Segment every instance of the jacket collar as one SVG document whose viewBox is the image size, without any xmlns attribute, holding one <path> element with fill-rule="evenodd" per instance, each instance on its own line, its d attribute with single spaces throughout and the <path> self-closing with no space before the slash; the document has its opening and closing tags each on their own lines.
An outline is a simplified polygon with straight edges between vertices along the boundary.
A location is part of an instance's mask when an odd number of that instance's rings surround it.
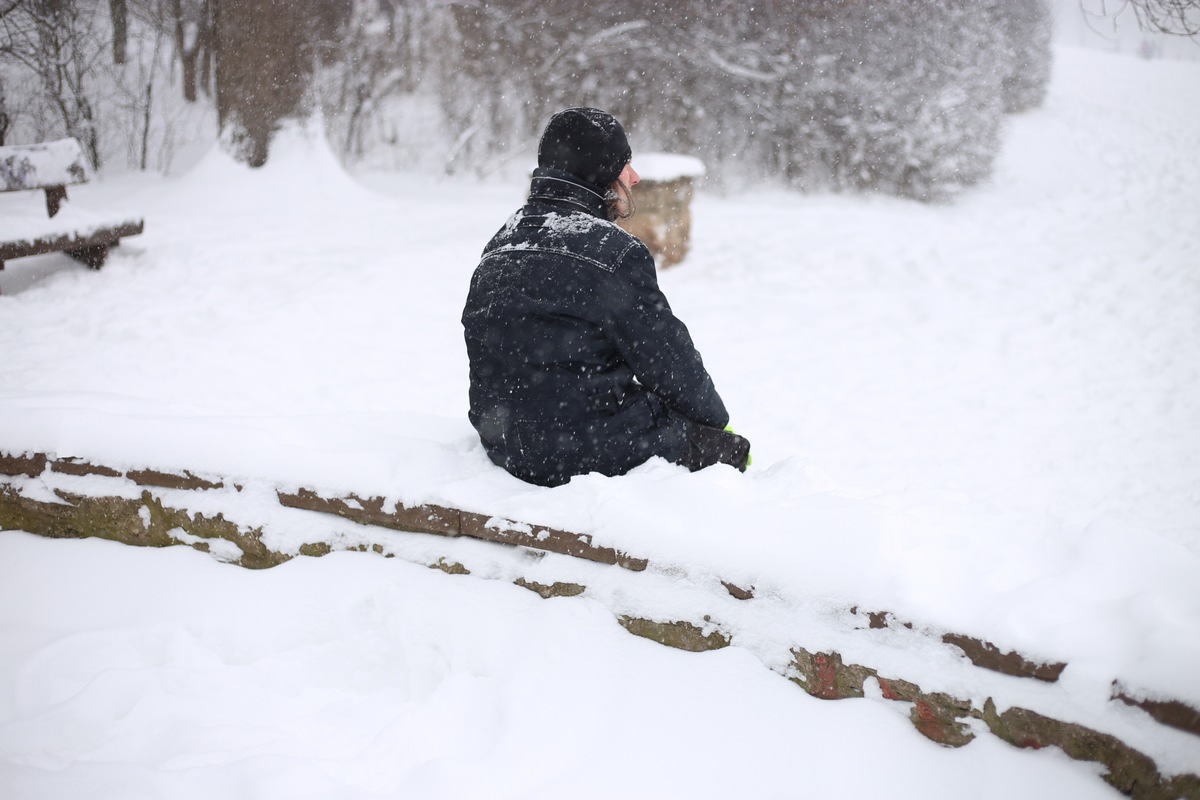
<svg viewBox="0 0 1200 800">
<path fill-rule="evenodd" d="M 539 168 L 534 171 L 530 190 L 529 201 L 567 207 L 573 210 L 581 210 L 602 219 L 611 220 L 610 208 L 599 188 L 583 181 L 571 173 L 551 168 Z"/>
</svg>

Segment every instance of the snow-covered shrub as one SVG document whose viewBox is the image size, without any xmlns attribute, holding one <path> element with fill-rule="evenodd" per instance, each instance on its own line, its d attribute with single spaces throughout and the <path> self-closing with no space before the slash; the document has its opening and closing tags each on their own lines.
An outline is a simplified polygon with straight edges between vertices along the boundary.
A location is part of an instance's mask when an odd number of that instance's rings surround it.
<svg viewBox="0 0 1200 800">
<path fill-rule="evenodd" d="M 988 175 L 999 146 L 1002 47 L 986 16 L 979 13 L 978 3 L 962 0 L 915 4 L 906 0 L 877 0 L 843 7 L 838 15 L 815 18 L 806 31 L 818 65 L 801 91 L 807 104 L 797 119 L 805 133 L 793 157 L 813 159 L 810 166 L 801 165 L 801 177 L 819 187 L 877 190 L 922 199 L 942 199 Z"/>
<path fill-rule="evenodd" d="M 923 199 L 943 199 L 989 175 L 997 151 L 1004 110 L 1035 103 L 1048 75 L 1048 49 L 1043 46 L 1044 0 L 822 0 L 717 5 L 701 0 L 679 0 L 670 4 L 590 3 L 585 14 L 574 5 L 533 0 L 451 4 L 458 34 L 454 90 L 442 92 L 448 123 L 462 134 L 453 154 L 456 163 L 498 160 L 531 145 L 546 117 L 568 104 L 605 107 L 621 118 L 640 147 L 698 155 L 711 167 L 710 178 L 727 185 L 767 179 L 808 190 L 873 190 Z"/>
<path fill-rule="evenodd" d="M 1004 35 L 1005 53 L 1008 63 L 1002 87 L 1005 111 L 1012 113 L 1024 111 L 1040 106 L 1044 100 L 1050 79 L 1052 63 L 1051 41 L 1052 35 L 1051 10 L 1046 0 L 994 0 L 994 9 Z"/>
<path fill-rule="evenodd" d="M 875 190 L 923 198 L 945 197 L 987 175 L 996 150 L 1002 112 L 1034 107 L 1045 94 L 1050 64 L 1047 0 L 756 0 L 755 4 L 684 0 L 650 3 L 595 0 L 582 6 L 562 0 L 319 0 L 301 23 L 315 30 L 316 72 L 310 105 L 321 108 L 344 159 L 382 166 L 436 165 L 446 170 L 486 173 L 510 163 L 528 164 L 536 137 L 549 114 L 568 105 L 597 105 L 618 114 L 639 148 L 699 155 L 710 167 L 709 181 L 729 185 L 768 180 L 807 190 Z M 211 87 L 215 30 L 209 0 L 175 2 L 66 0 L 0 8 L 0 136 L 22 142 L 74 134 L 102 165 L 124 157 L 129 166 L 168 168 L 178 151 L 213 135 Z M 110 12 L 120 6 L 130 13 L 119 25 Z M 244 49 L 252 56 L 262 43 L 251 36 Z M 266 76 L 251 68 L 250 89 Z M 107 55 L 120 39 L 121 59 Z"/>
</svg>

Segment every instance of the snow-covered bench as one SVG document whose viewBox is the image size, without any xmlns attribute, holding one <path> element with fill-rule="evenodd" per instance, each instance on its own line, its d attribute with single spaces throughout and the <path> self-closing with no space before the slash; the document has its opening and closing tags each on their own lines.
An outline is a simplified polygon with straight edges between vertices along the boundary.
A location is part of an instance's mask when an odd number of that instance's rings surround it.
<svg viewBox="0 0 1200 800">
<path fill-rule="evenodd" d="M 105 261 L 109 248 L 118 245 L 121 238 L 142 233 L 145 224 L 141 218 L 104 219 L 79 208 L 63 208 L 67 197 L 66 186 L 86 183 L 91 176 L 91 170 L 77 140 L 70 138 L 47 143 L 0 147 L 0 193 L 43 190 L 45 194 L 45 217 L 36 203 L 6 203 L 0 216 L 0 270 L 8 259 L 60 251 L 94 269 L 99 269 Z"/>
</svg>

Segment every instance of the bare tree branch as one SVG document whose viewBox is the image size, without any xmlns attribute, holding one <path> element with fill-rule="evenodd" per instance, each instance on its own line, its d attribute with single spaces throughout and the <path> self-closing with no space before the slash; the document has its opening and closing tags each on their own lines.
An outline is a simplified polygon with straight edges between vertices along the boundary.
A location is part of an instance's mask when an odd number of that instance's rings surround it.
<svg viewBox="0 0 1200 800">
<path fill-rule="evenodd" d="M 1200 0 L 1102 0 L 1100 16 L 1109 17 L 1116 17 L 1127 9 L 1131 9 L 1141 29 L 1175 35 L 1195 37 L 1200 33 Z M 1080 6 L 1087 15 L 1085 0 L 1080 0 Z"/>
<path fill-rule="evenodd" d="M 125 63 L 128 38 L 128 9 L 126 0 L 110 0 L 110 11 L 113 33 L 113 60 L 114 64 L 120 65 Z"/>
<path fill-rule="evenodd" d="M 0 19 L 2 19 L 28 0 L 4 0 L 0 2 Z"/>
</svg>

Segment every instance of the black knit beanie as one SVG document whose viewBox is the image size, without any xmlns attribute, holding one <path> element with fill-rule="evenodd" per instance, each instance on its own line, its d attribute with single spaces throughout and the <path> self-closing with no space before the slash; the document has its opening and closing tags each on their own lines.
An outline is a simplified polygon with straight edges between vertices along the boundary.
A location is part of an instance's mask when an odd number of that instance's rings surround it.
<svg viewBox="0 0 1200 800">
<path fill-rule="evenodd" d="M 631 149 L 621 124 L 609 113 L 593 108 L 570 108 L 555 114 L 549 122 L 540 140 L 538 152 L 538 167 L 563 170 L 602 190 L 607 190 L 631 160 Z"/>
</svg>

